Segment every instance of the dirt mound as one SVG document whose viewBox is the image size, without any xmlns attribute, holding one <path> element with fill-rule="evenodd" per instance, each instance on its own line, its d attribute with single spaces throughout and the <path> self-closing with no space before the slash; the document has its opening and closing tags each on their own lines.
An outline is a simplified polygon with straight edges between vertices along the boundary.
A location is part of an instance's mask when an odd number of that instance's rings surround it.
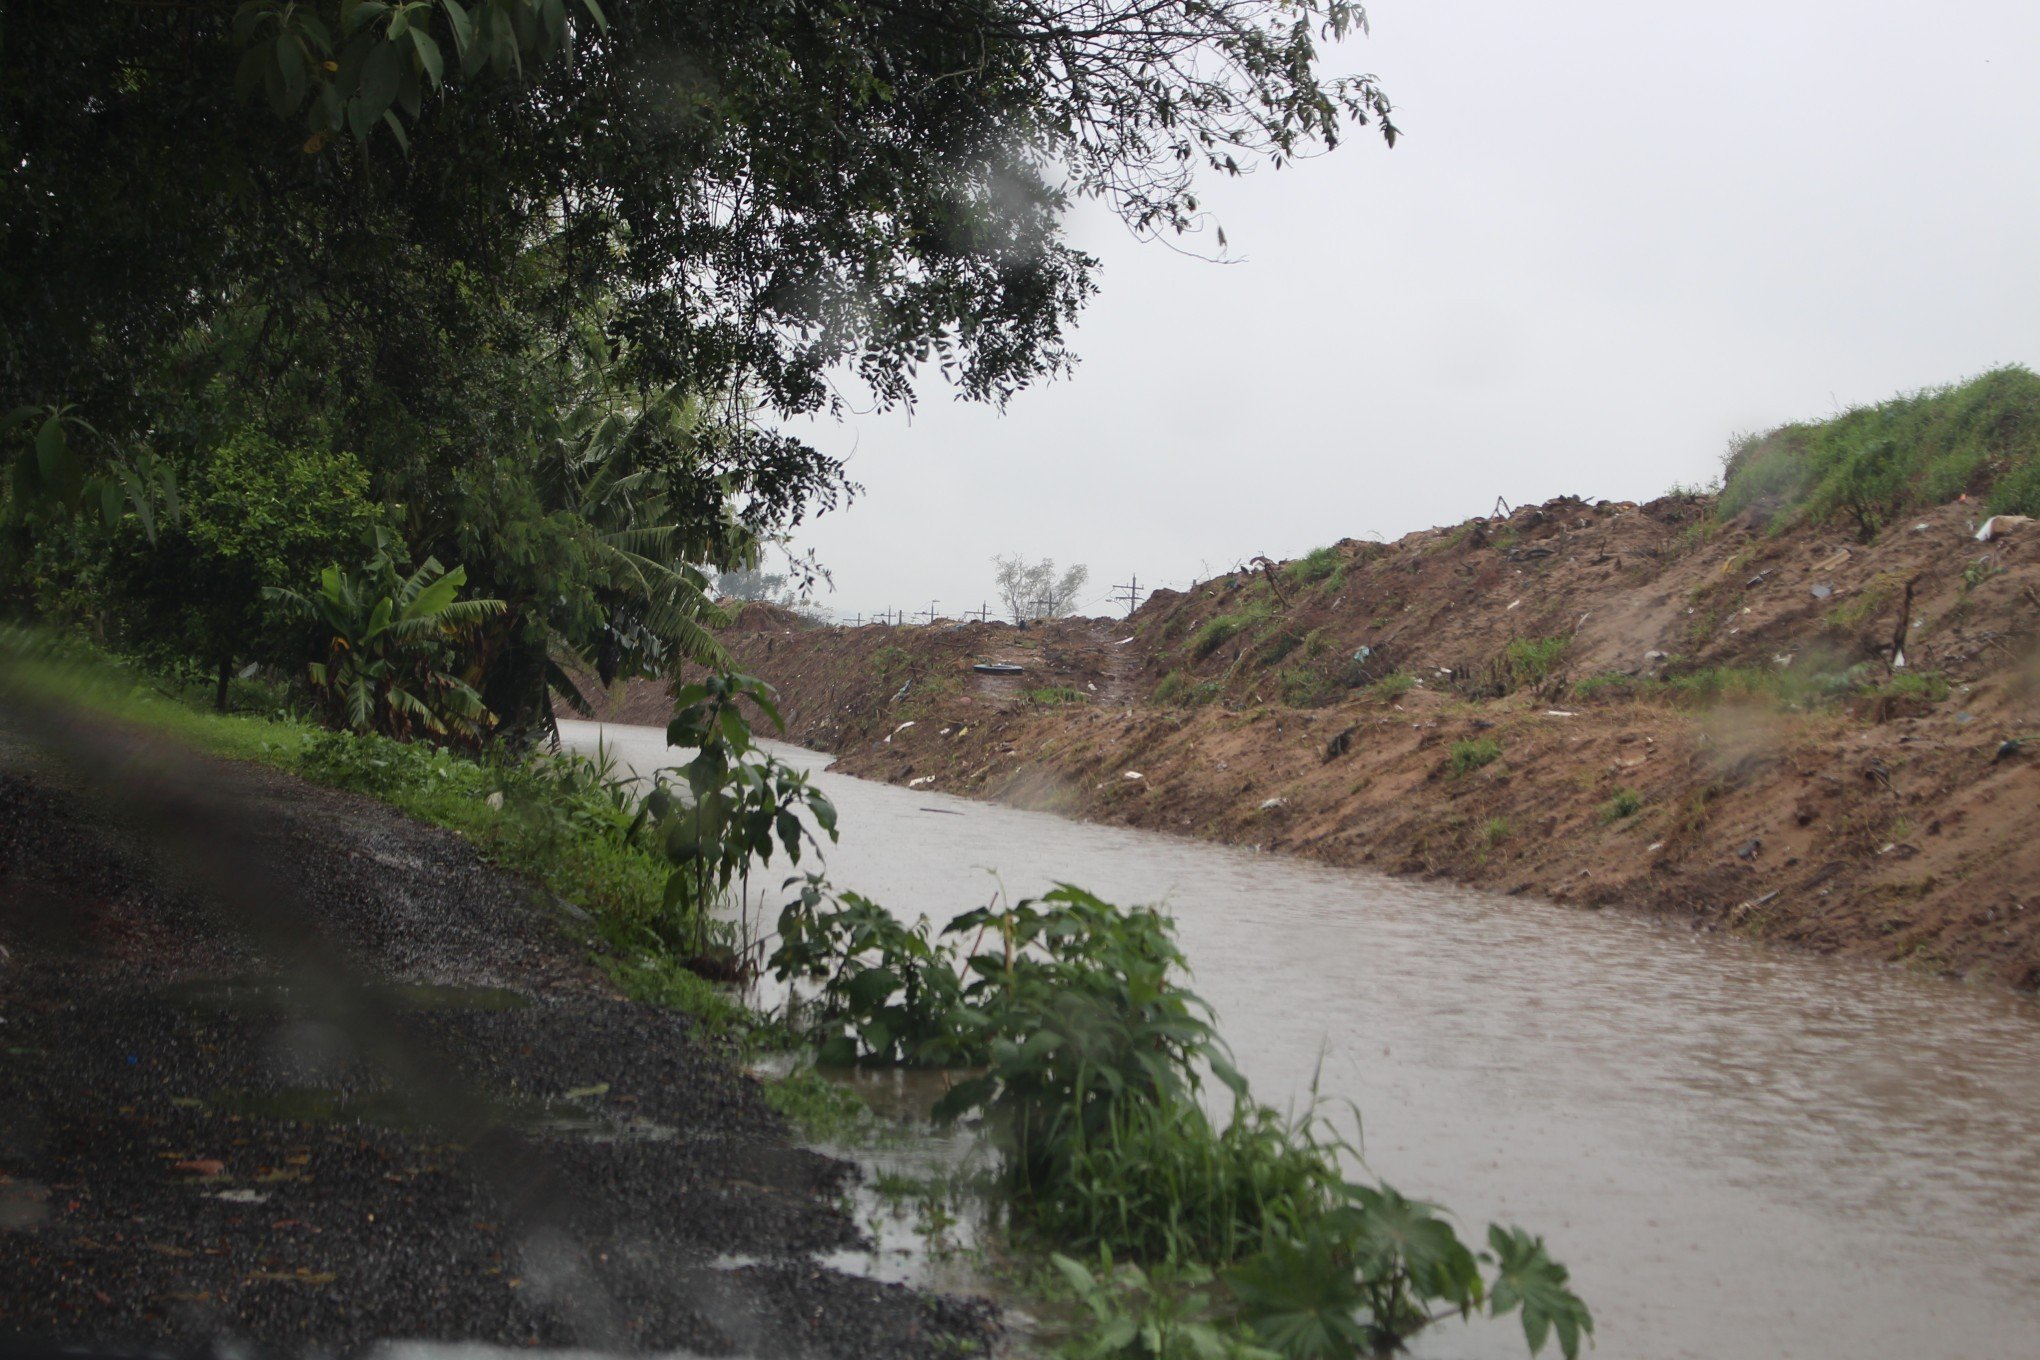
<svg viewBox="0 0 2040 1360">
<path fill-rule="evenodd" d="M 1380 544 L 1348 540 L 1289 563 L 1265 563 L 1149 599 L 1130 621 L 1068 620 L 1025 630 L 987 624 L 733 631 L 724 636 L 739 665 L 779 686 L 792 738 L 840 754 L 845 771 L 1116 822 L 1583 903 L 1689 913 L 1697 924 L 2029 987 L 2040 985 L 2040 840 L 2025 833 L 2040 792 L 2040 525 L 2000 520 L 1985 540 L 1978 506 L 1960 501 L 1908 516 L 1865 543 L 1849 528 L 1767 527 L 1753 514 L 1723 522 L 1707 496 L 1674 496 L 1643 504 L 1561 499 Z M 1004 676 L 972 669 L 998 660 L 1022 667 Z"/>
</svg>

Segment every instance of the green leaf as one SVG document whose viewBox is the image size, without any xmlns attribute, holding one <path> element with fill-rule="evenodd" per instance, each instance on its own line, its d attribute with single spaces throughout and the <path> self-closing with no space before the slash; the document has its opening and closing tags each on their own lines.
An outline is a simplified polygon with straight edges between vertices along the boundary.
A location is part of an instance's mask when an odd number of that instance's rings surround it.
<svg viewBox="0 0 2040 1360">
<path fill-rule="evenodd" d="M 1556 1331 L 1565 1360 L 1576 1360 L 1581 1334 L 1591 1336 L 1594 1329 L 1591 1314 L 1582 1300 L 1568 1288 L 1569 1271 L 1549 1256 L 1542 1240 L 1517 1229 L 1491 1225 L 1488 1236 L 1498 1267 L 1490 1298 L 1490 1313 L 1498 1317 L 1520 1307 L 1526 1342 L 1535 1356 L 1552 1330 Z"/>
<path fill-rule="evenodd" d="M 368 121 L 372 122 L 389 109 L 398 92 L 401 76 L 400 59 L 395 45 L 386 41 L 377 44 L 368 54 L 363 63 L 360 88 L 356 97 L 363 103 Z"/>
<path fill-rule="evenodd" d="M 439 0 L 446 13 L 455 43 L 457 54 L 464 62 L 473 41 L 474 31 L 473 22 L 460 0 Z"/>
<path fill-rule="evenodd" d="M 274 54 L 282 84 L 283 106 L 278 109 L 280 116 L 299 106 L 305 96 L 307 75 L 303 50 L 296 36 L 287 32 L 277 38 L 274 47 Z"/>
<path fill-rule="evenodd" d="M 863 971 L 849 980 L 843 991 L 859 1012 L 869 1012 L 881 1006 L 901 985 L 899 977 L 888 968 L 876 968 Z"/>
<path fill-rule="evenodd" d="M 412 29 L 412 39 L 420 66 L 436 89 L 443 83 L 444 64 L 443 56 L 436 40 L 423 27 Z"/>
<path fill-rule="evenodd" d="M 607 33 L 609 25 L 605 12 L 598 0 L 582 0 L 583 5 L 595 22 L 599 31 Z"/>
<path fill-rule="evenodd" d="M 61 417 L 52 414 L 44 422 L 37 433 L 34 444 L 38 469 L 45 488 L 58 482 L 67 451 L 67 441 Z"/>
</svg>

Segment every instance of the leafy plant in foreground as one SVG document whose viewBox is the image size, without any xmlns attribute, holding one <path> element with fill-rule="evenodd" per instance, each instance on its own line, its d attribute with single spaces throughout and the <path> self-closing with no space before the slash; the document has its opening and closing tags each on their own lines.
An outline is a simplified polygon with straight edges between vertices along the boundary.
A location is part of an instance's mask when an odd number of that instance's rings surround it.
<svg viewBox="0 0 2040 1360">
<path fill-rule="evenodd" d="M 330 566 L 321 573 L 319 589 L 310 595 L 275 587 L 265 589 L 264 597 L 285 605 L 318 626 L 320 659 L 308 665 L 308 677 L 331 725 L 405 739 L 419 735 L 472 744 L 480 741 L 494 721 L 477 692 L 455 669 L 461 664 L 460 646 L 483 619 L 504 609 L 501 600 L 459 600 L 467 576 L 461 567 L 446 569 L 432 557 L 407 574 L 398 567 L 400 549 L 388 535 L 379 533 L 377 551 L 359 572 Z"/>
<path fill-rule="evenodd" d="M 748 878 L 753 862 L 769 863 L 777 847 L 796 865 L 809 838 L 799 814 L 803 809 L 832 840 L 836 838 L 836 813 L 831 801 L 798 770 L 759 750 L 739 703 L 747 699 L 783 730 L 772 689 L 754 676 L 712 673 L 704 681 L 683 686 L 674 694 L 678 710 L 667 731 L 668 745 L 696 750 L 693 757 L 678 767 L 684 793 L 662 779 L 645 799 L 642 819 L 656 829 L 657 843 L 674 866 L 663 897 L 668 913 L 677 913 L 697 958 L 705 962 L 710 914 L 714 903 L 736 886 L 748 904 Z"/>
<path fill-rule="evenodd" d="M 984 1070 L 958 1081 L 937 1108 L 938 1117 L 983 1116 L 1003 1159 L 1006 1183 L 1024 1223 L 1058 1246 L 1100 1252 L 1100 1272 L 1061 1256 L 1054 1263 L 1092 1317 L 1074 1353 L 1098 1357 L 1281 1357 L 1352 1360 L 1400 1348 L 1409 1337 L 1445 1317 L 1520 1312 L 1533 1353 L 1555 1332 L 1569 1358 L 1593 1321 L 1539 1241 L 1513 1229 L 1492 1228 L 1489 1251 L 1475 1253 L 1436 1207 L 1345 1176 L 1358 1153 L 1313 1112 L 1293 1121 L 1250 1099 L 1203 1003 L 1176 978 L 1184 963 L 1166 918 L 1152 910 L 1125 911 L 1068 884 L 1036 899 L 964 912 L 932 939 L 925 921 L 909 929 L 854 893 L 836 897 L 812 874 L 782 915 L 782 942 L 771 963 L 780 977 L 811 976 L 825 980 L 808 1032 L 829 1060 L 981 1063 Z M 1214 1074 L 1234 1095 L 1231 1119 L 1219 1124 L 1206 1108 L 1203 1081 Z M 1155 1268 L 1113 1266 L 1115 1253 Z"/>
</svg>

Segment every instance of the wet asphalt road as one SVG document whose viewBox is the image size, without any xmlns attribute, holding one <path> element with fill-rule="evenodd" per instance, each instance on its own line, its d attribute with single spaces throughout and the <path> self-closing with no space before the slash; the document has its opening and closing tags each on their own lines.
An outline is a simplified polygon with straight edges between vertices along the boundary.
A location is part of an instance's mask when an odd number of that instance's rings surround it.
<svg viewBox="0 0 2040 1360">
<path fill-rule="evenodd" d="M 859 1238 L 840 1205 L 847 1165 L 793 1145 L 754 1081 L 682 1017 L 619 998 L 585 963 L 584 928 L 524 883 L 489 867 L 461 840 L 372 803 L 260 769 L 186 763 L 150 795 L 168 805 L 189 794 L 207 814 L 137 832 L 83 813 L 89 798 L 0 750 L 0 1237 L 0 1341 L 201 1349 L 232 1341 L 271 1354 L 348 1354 L 391 1339 L 798 1357 L 954 1356 L 990 1346 L 997 1328 L 990 1308 L 831 1272 L 812 1258 Z M 252 885 L 224 910 L 199 883 Z"/>
</svg>

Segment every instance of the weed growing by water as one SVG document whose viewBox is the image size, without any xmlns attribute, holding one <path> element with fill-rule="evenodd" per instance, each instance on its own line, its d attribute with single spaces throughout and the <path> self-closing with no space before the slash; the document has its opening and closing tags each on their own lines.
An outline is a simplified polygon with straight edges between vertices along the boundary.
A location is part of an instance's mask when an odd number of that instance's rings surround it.
<svg viewBox="0 0 2040 1360">
<path fill-rule="evenodd" d="M 869 1106 L 855 1092 L 822 1076 L 810 1064 L 764 1082 L 765 1100 L 805 1138 L 815 1141 L 843 1142 L 862 1132 L 874 1119 Z"/>
<path fill-rule="evenodd" d="M 1435 1208 L 1346 1178 L 1351 1149 L 1314 1110 L 1294 1121 L 1254 1102 L 1231 1064 L 1205 1003 L 1181 984 L 1182 960 L 1166 918 L 1151 910 L 1124 911 L 1068 884 L 1041 898 L 964 913 L 937 934 L 878 921 L 874 903 L 832 894 L 812 877 L 783 915 L 775 973 L 826 979 L 811 1033 L 827 1050 L 863 1060 L 982 1064 L 937 1106 L 938 1118 L 979 1117 L 1001 1153 L 1004 1187 L 1023 1226 L 1060 1247 L 1099 1251 L 1099 1271 L 1062 1256 L 1057 1266 L 1093 1319 L 1079 1352 L 1098 1355 L 1167 1354 L 1359 1357 L 1393 1349 L 1440 1317 L 1482 1309 L 1496 1316 L 1520 1309 L 1533 1348 L 1554 1330 L 1570 1357 L 1592 1320 L 1538 1240 L 1512 1229 L 1492 1228 L 1487 1252 L 1473 1253 Z M 1231 1092 L 1232 1116 L 1220 1123 L 1204 1100 L 1207 1077 Z M 1123 1273 L 1113 1260 L 1128 1257 L 1159 1269 Z"/>
</svg>

